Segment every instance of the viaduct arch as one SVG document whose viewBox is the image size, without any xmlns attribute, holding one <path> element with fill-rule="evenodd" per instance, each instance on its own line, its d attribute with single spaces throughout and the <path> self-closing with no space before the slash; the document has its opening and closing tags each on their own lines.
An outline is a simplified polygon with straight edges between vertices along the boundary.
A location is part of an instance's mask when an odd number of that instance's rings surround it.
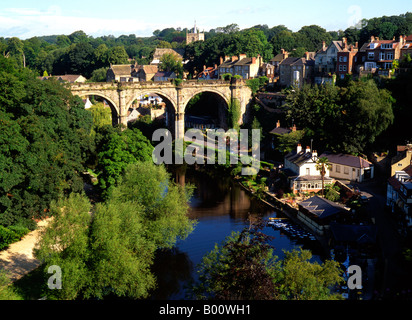
<svg viewBox="0 0 412 320">
<path fill-rule="evenodd" d="M 194 80 L 188 81 L 184 81 L 179 85 L 175 85 L 173 81 L 169 82 L 129 82 L 107 83 L 75 83 L 70 85 L 70 89 L 74 95 L 82 97 L 94 95 L 106 99 L 113 107 L 117 114 L 117 122 L 127 127 L 127 111 L 136 98 L 145 94 L 154 93 L 167 99 L 173 108 L 175 116 L 175 139 L 184 138 L 184 124 L 185 110 L 188 103 L 195 95 L 205 92 L 210 92 L 220 96 L 229 106 L 231 101 L 238 100 L 241 111 L 241 118 L 238 123 L 248 122 L 248 115 L 249 107 L 252 97 L 252 92 L 243 79 L 232 79 L 231 81 L 217 80 L 206 80 L 200 81 Z"/>
</svg>

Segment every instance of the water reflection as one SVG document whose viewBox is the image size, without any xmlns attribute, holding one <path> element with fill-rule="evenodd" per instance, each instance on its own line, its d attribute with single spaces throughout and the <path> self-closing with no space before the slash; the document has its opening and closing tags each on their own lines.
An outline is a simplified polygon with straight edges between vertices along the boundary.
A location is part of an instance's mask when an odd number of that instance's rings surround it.
<svg viewBox="0 0 412 320">
<path fill-rule="evenodd" d="M 263 218 L 278 215 L 272 208 L 250 197 L 248 193 L 228 177 L 211 172 L 204 172 L 197 170 L 190 166 L 181 166 L 168 168 L 176 182 L 182 185 L 190 184 L 196 187 L 190 202 L 190 210 L 189 217 L 198 221 L 194 231 L 184 240 L 179 240 L 173 250 L 161 252 L 156 259 L 153 269 L 158 279 L 158 289 L 152 294 L 152 299 L 185 299 L 188 291 L 185 287 L 193 280 L 196 280 L 196 266 L 200 263 L 203 256 L 212 250 L 216 243 L 220 244 L 234 231 L 239 231 L 249 224 L 248 217 Z M 289 250 L 299 247 L 312 250 L 315 256 L 316 246 L 298 243 L 281 232 L 270 227 L 266 227 L 263 232 L 275 238 L 270 242 L 275 247 L 274 254 L 282 259 L 284 255 L 282 249 Z"/>
</svg>

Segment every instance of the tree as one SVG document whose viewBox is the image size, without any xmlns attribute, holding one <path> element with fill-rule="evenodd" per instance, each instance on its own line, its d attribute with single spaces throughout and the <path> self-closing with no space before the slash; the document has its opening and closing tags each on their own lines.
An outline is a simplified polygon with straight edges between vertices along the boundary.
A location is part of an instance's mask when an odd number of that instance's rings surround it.
<svg viewBox="0 0 412 320">
<path fill-rule="evenodd" d="M 107 61 L 111 64 L 127 64 L 128 62 L 129 57 L 124 47 L 125 46 L 117 46 L 109 50 Z"/>
<path fill-rule="evenodd" d="M 194 296 L 198 299 L 241 300 L 262 300 L 275 299 L 277 295 L 277 288 L 271 277 L 274 271 L 274 261 L 273 250 L 268 243 L 269 237 L 260 232 L 257 228 L 250 230 L 245 228 L 240 232 L 232 232 L 219 247 L 216 243 L 214 248 L 211 252 L 204 256 L 198 270 L 199 280 L 193 285 L 192 290 Z"/>
<path fill-rule="evenodd" d="M 136 299 L 147 298 L 150 292 L 156 285 L 156 280 L 151 270 L 156 249 L 173 247 L 178 238 L 184 239 L 193 229 L 194 222 L 188 218 L 188 200 L 190 196 L 190 190 L 170 182 L 170 177 L 164 167 L 155 165 L 151 161 L 146 163 L 136 163 L 128 166 L 120 182 L 106 202 L 97 204 L 93 210 L 86 196 L 74 193 L 65 198 L 51 204 L 52 221 L 43 231 L 35 253 L 37 258 L 44 261 L 43 269 L 45 277 L 51 277 L 47 273 L 49 266 L 58 265 L 62 272 L 62 286 L 60 290 L 43 289 L 48 299 L 99 299 L 121 297 Z"/>
<path fill-rule="evenodd" d="M 321 264 L 309 262 L 312 256 L 309 250 L 294 250 L 290 252 L 284 251 L 285 255 L 284 260 L 279 260 L 273 253 L 273 248 L 267 243 L 271 238 L 259 231 L 259 226 L 253 226 L 249 229 L 245 228 L 240 232 L 234 232 L 220 245 L 216 244 L 213 250 L 204 256 L 198 270 L 199 277 L 192 287 L 192 293 L 198 299 L 220 299 L 251 300 L 256 299 L 261 300 L 265 299 L 288 300 L 322 300 L 339 299 L 339 295 L 331 293 L 330 287 L 343 281 L 339 264 L 338 262 L 328 260 Z"/>
<path fill-rule="evenodd" d="M 110 192 L 112 187 L 114 187 L 119 178 L 123 173 L 128 164 L 135 163 L 138 161 L 145 161 L 152 160 L 152 154 L 153 148 L 148 139 L 137 129 L 133 129 L 121 131 L 120 128 L 113 129 L 107 128 L 106 134 L 97 147 L 97 159 L 98 163 L 96 168 L 99 173 L 99 185 L 102 190 L 104 190 L 103 196 L 106 197 Z"/>
<path fill-rule="evenodd" d="M 11 285 L 11 281 L 8 275 L 4 270 L 0 270 L 0 300 L 23 300 L 22 298 Z"/>
<path fill-rule="evenodd" d="M 295 130 L 297 131 L 292 131 L 289 133 L 281 135 L 279 134 L 274 134 L 276 135 L 277 145 L 276 149 L 277 149 L 283 154 L 285 154 L 291 152 L 299 142 L 300 141 L 301 141 L 305 134 L 303 130 Z"/>
<path fill-rule="evenodd" d="M 324 178 L 326 174 L 327 171 L 325 170 L 331 170 L 332 165 L 330 163 L 327 157 L 316 158 L 316 164 L 315 166 L 316 170 L 320 172 L 322 180 L 322 185 L 321 194 L 323 198 L 324 192 Z"/>
<path fill-rule="evenodd" d="M 161 70 L 170 72 L 174 72 L 177 75 L 181 77 L 183 74 L 183 63 L 181 58 L 177 55 L 173 53 L 167 53 L 163 54 L 160 60 L 160 66 Z"/>
</svg>

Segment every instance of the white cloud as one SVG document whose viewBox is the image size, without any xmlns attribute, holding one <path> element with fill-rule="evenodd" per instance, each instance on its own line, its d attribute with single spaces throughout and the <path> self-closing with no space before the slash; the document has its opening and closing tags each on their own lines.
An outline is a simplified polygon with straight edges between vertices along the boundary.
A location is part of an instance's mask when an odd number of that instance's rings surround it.
<svg viewBox="0 0 412 320">
<path fill-rule="evenodd" d="M 143 36 L 151 36 L 152 30 L 166 28 L 166 24 L 150 23 L 145 22 L 139 19 L 92 18 L 76 16 L 65 16 L 62 12 L 61 8 L 57 6 L 50 6 L 47 11 L 41 11 L 36 9 L 24 8 L 10 8 L 0 11 L 0 34 L 4 37 L 11 37 L 15 36 L 24 39 L 36 36 L 63 34 L 70 34 L 75 31 L 82 30 L 87 34 L 96 36 L 101 35 L 106 35 L 135 34 Z"/>
</svg>

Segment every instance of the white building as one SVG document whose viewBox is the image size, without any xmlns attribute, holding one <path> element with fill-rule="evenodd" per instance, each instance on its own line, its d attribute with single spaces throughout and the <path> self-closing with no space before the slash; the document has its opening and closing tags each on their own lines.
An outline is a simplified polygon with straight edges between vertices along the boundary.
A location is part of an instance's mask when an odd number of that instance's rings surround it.
<svg viewBox="0 0 412 320">
<path fill-rule="evenodd" d="M 299 143 L 296 149 L 284 157 L 284 172 L 288 177 L 291 189 L 294 193 L 303 192 L 319 192 L 322 188 L 322 177 L 320 173 L 316 168 L 316 162 L 318 158 L 316 151 L 311 151 L 310 147 L 306 147 L 304 151 Z M 324 185 L 332 184 L 333 179 L 329 177 L 329 171 L 326 167 L 326 172 L 324 178 Z"/>
</svg>

